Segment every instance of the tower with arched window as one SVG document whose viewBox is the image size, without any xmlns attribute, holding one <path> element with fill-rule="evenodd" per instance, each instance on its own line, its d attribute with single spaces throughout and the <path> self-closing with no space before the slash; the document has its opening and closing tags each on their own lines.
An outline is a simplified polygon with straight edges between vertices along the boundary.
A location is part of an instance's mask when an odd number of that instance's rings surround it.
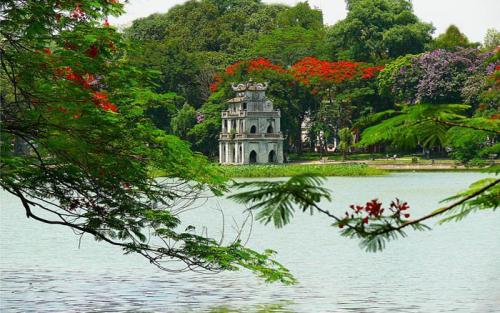
<svg viewBox="0 0 500 313">
<path fill-rule="evenodd" d="M 250 80 L 244 84 L 234 85 L 231 86 L 236 93 L 236 97 L 228 101 L 228 111 L 222 111 L 222 130 L 219 141 L 219 158 L 221 164 L 283 164 L 283 137 L 280 127 L 280 120 L 281 114 L 279 110 L 275 110 L 273 106 L 273 101 L 266 97 L 265 92 L 268 88 L 268 84 L 256 83 Z"/>
</svg>

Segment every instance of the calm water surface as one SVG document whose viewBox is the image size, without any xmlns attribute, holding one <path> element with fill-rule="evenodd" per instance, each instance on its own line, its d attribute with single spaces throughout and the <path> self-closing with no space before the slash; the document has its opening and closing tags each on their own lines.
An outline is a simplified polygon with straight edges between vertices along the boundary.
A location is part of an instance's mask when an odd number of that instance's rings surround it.
<svg viewBox="0 0 500 313">
<path fill-rule="evenodd" d="M 356 241 L 340 237 L 337 230 L 330 226 L 332 221 L 323 216 L 298 213 L 290 226 L 280 229 L 254 223 L 248 246 L 257 249 L 272 248 L 279 252 L 279 260 L 295 274 L 299 281 L 296 286 L 268 285 L 246 272 L 201 275 L 193 273 L 174 274 L 160 271 L 138 256 L 133 255 L 123 256 L 120 250 L 85 236 L 81 241 L 69 230 L 62 227 L 45 225 L 25 218 L 21 204 L 13 197 L 1 192 L 0 226 L 1 312 L 410 312 L 475 312 L 479 313 L 500 312 L 500 213 L 479 212 L 458 223 L 436 226 L 432 221 L 433 231 L 422 233 L 409 232 L 410 237 L 392 242 L 384 252 L 373 254 L 362 251 Z M 478 173 L 401 173 L 385 177 L 361 178 L 330 178 L 324 185 L 333 192 L 333 202 L 324 204 L 332 211 L 344 212 L 350 204 L 360 204 L 377 197 L 386 203 L 396 197 L 408 201 L 415 216 L 439 207 L 439 201 L 464 189 L 471 183 L 486 176 Z M 221 217 L 214 199 L 202 208 L 185 213 L 183 219 L 195 226 L 207 225 L 210 236 L 220 237 Z M 242 207 L 223 199 L 217 199 L 225 213 L 227 239 L 235 234 L 231 227 L 243 223 Z"/>
</svg>

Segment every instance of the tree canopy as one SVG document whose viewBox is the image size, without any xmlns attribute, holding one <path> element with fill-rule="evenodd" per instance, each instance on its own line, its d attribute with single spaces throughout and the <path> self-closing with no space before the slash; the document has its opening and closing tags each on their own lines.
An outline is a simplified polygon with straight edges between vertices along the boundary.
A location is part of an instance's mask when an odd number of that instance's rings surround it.
<svg viewBox="0 0 500 313">
<path fill-rule="evenodd" d="M 450 25 L 444 33 L 439 35 L 434 41 L 431 45 L 432 50 L 442 49 L 450 51 L 458 51 L 459 47 L 464 48 L 478 48 L 480 45 L 480 43 L 476 43 L 470 42 L 466 35 L 461 32 L 458 27 L 454 25 Z"/>
<path fill-rule="evenodd" d="M 425 47 L 432 41 L 432 34 L 435 28 L 429 23 L 421 22 L 413 12 L 413 8 L 411 2 L 407 0 L 347 0 L 347 17 L 329 28 L 326 36 L 331 49 L 332 57 L 338 60 L 365 61 L 374 61 L 378 59 L 395 58 L 402 55 L 420 53 L 425 51 Z"/>
<path fill-rule="evenodd" d="M 416 56 L 410 55 L 399 58 L 384 69 L 380 74 L 378 81 L 381 94 L 391 95 L 396 102 L 401 103 L 414 104 L 418 102 L 439 104 L 446 103 L 465 103 L 473 105 L 477 108 L 481 102 L 480 97 L 486 89 L 486 79 L 494 72 L 496 63 L 489 60 L 491 53 L 483 53 L 475 49 L 460 49 L 455 52 L 443 50 L 437 50 Z"/>
<path fill-rule="evenodd" d="M 484 39 L 484 49 L 487 51 L 492 51 L 496 49 L 496 48 L 500 46 L 500 31 L 497 30 L 493 28 L 489 29 L 488 29 Z"/>
</svg>

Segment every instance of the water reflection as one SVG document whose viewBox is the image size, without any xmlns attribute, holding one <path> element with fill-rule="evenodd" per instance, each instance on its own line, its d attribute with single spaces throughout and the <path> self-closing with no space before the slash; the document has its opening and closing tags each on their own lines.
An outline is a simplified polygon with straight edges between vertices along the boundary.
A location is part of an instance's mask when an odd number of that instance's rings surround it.
<svg viewBox="0 0 500 313">
<path fill-rule="evenodd" d="M 267 304 L 251 306 L 252 307 L 246 307 L 237 309 L 229 307 L 223 306 L 215 307 L 209 309 L 208 313 L 244 313 L 242 312 L 249 313 L 292 313 L 294 312 L 285 308 L 290 305 L 294 302 L 289 302 L 287 303 Z M 186 312 L 196 312 L 196 310 L 191 311 Z"/>
</svg>

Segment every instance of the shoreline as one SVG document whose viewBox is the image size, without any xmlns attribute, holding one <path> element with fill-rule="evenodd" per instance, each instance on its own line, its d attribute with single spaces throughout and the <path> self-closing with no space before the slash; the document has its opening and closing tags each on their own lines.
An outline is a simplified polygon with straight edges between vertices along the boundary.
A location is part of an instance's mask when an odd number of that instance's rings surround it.
<svg viewBox="0 0 500 313">
<path fill-rule="evenodd" d="M 383 162 L 386 160 L 374 161 L 359 160 L 353 161 L 328 161 L 324 162 L 318 161 L 311 161 L 293 162 L 280 165 L 227 165 L 219 166 L 219 174 L 226 178 L 267 178 L 290 177 L 297 175 L 308 173 L 315 174 L 326 177 L 369 177 L 390 175 L 390 173 L 405 172 L 480 172 L 487 168 L 458 166 L 451 160 L 442 160 L 438 161 L 433 164 L 429 162 L 411 163 L 411 160 L 400 160 Z M 494 165 L 490 163 L 488 166 Z"/>
<path fill-rule="evenodd" d="M 457 165 L 451 160 L 444 160 L 445 162 L 438 160 L 432 165 L 429 161 L 417 163 L 411 163 L 411 160 L 395 161 L 389 161 L 381 160 L 377 161 L 359 160 L 354 161 L 328 161 L 324 162 L 320 161 L 310 161 L 296 162 L 285 164 L 294 166 L 310 164 L 311 165 L 358 165 L 363 164 L 371 168 L 373 168 L 388 171 L 457 171 L 481 171 L 492 165 L 500 165 L 498 162 L 488 164 L 487 166 L 481 167 L 468 167 L 461 165 Z"/>
</svg>

